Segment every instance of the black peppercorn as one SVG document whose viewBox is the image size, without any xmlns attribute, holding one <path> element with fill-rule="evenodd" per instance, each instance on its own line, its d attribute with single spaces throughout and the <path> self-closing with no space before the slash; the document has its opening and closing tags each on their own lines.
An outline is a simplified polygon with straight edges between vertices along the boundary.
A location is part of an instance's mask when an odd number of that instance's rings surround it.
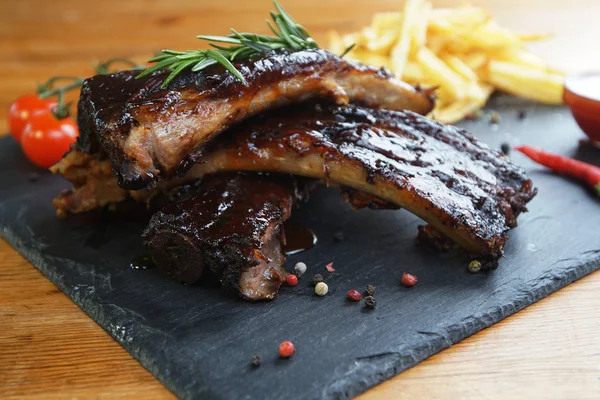
<svg viewBox="0 0 600 400">
<path fill-rule="evenodd" d="M 499 124 L 501 119 L 500 115 L 496 112 L 495 111 L 491 113 L 489 119 L 490 124 Z"/>
<path fill-rule="evenodd" d="M 315 287 L 319 282 L 323 282 L 324 280 L 322 275 L 320 274 L 315 274 L 312 279 L 312 282 Z"/>
<path fill-rule="evenodd" d="M 371 285 L 367 285 L 365 292 L 366 292 L 367 296 L 373 296 L 375 294 L 376 288 L 375 286 Z"/>
<path fill-rule="evenodd" d="M 521 120 L 525 119 L 526 117 L 526 111 L 522 110 L 521 109 L 518 113 L 518 119 Z"/>
<path fill-rule="evenodd" d="M 505 155 L 509 155 L 511 148 L 510 144 L 509 144 L 505 142 L 501 144 L 501 150 Z"/>
<path fill-rule="evenodd" d="M 39 180 L 40 178 L 40 174 L 36 172 L 33 172 L 28 175 L 28 180 L 31 182 L 35 182 Z"/>
<path fill-rule="evenodd" d="M 377 303 L 376 299 L 372 296 L 368 296 L 366 297 L 365 298 L 365 306 L 369 308 L 375 308 L 377 304 Z"/>
<path fill-rule="evenodd" d="M 255 354 L 252 358 L 251 363 L 253 367 L 258 367 L 260 366 L 262 361 L 260 356 L 256 355 Z"/>
<path fill-rule="evenodd" d="M 344 240 L 344 234 L 340 229 L 333 234 L 334 240 L 336 242 L 340 242 Z"/>
</svg>

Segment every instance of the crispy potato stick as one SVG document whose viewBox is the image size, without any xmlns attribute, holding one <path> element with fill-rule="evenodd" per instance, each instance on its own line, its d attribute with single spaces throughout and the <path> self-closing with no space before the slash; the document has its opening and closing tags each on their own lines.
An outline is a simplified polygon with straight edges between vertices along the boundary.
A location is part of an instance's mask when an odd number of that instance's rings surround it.
<svg viewBox="0 0 600 400">
<path fill-rule="evenodd" d="M 506 61 L 523 66 L 538 69 L 544 71 L 548 70 L 547 66 L 543 60 L 533 54 L 521 49 L 510 48 L 499 52 L 495 53 L 493 58 L 500 61 Z"/>
<path fill-rule="evenodd" d="M 439 18 L 444 20 L 454 25 L 459 25 L 471 27 L 483 24 L 490 19 L 489 15 L 482 8 L 466 7 L 459 8 L 440 8 L 432 11 L 432 17 Z"/>
<path fill-rule="evenodd" d="M 495 48 L 498 49 L 514 47 L 520 48 L 522 44 L 518 37 L 514 34 L 497 26 L 494 22 L 489 22 L 482 27 L 470 31 L 466 33 L 465 38 L 473 48 L 486 49 L 491 49 Z"/>
<path fill-rule="evenodd" d="M 517 37 L 523 42 L 532 42 L 544 40 L 551 38 L 555 35 L 551 34 L 537 34 L 533 33 L 535 34 L 517 34 Z"/>
<path fill-rule="evenodd" d="M 401 17 L 399 40 L 391 50 L 392 70 L 396 75 L 401 76 L 406 63 L 410 46 L 411 38 L 410 34 L 411 30 L 411 22 L 417 20 L 418 9 L 419 11 L 420 0 L 407 0 Z"/>
<path fill-rule="evenodd" d="M 450 54 L 442 55 L 441 59 L 451 68 L 465 79 L 471 81 L 478 81 L 478 75 L 464 62 L 458 57 Z"/>
<path fill-rule="evenodd" d="M 401 22 L 401 12 L 389 12 L 387 13 L 377 13 L 373 15 L 372 20 L 371 27 L 377 32 L 384 32 L 388 30 L 397 30 L 399 33 L 399 29 Z"/>
<path fill-rule="evenodd" d="M 446 91 L 452 98 L 452 100 L 462 100 L 465 96 L 466 84 L 462 78 L 432 52 L 428 48 L 424 47 L 416 55 L 417 60 L 422 69 L 432 78 L 430 79 L 440 85 L 442 91 Z"/>
<path fill-rule="evenodd" d="M 371 53 L 367 51 L 363 50 L 355 50 L 345 57 L 351 60 L 354 60 L 359 62 L 377 67 L 384 67 L 389 69 L 392 67 L 391 62 L 389 58 L 378 54 Z"/>
<path fill-rule="evenodd" d="M 432 9 L 431 3 L 426 2 L 421 4 L 420 5 L 420 9 L 418 15 L 418 20 L 413 22 L 412 31 L 411 52 L 414 56 L 419 50 L 419 49 L 425 46 L 427 37 L 427 32 L 429 16 Z"/>
<path fill-rule="evenodd" d="M 488 63 L 489 59 L 486 53 L 479 51 L 475 51 L 461 56 L 462 61 L 472 70 L 476 71 L 484 67 Z"/>
<path fill-rule="evenodd" d="M 433 117 L 445 122 L 455 122 L 484 106 L 494 90 L 499 89 L 509 93 L 552 104 L 561 103 L 563 74 L 548 67 L 545 62 L 525 49 L 525 43 L 544 39 L 550 36 L 545 34 L 524 34 L 512 32 L 499 26 L 483 8 L 468 6 L 432 9 L 432 2 L 425 0 L 406 0 L 402 12 L 388 12 L 374 14 L 370 25 L 357 32 L 341 36 L 336 33 L 330 34 L 330 49 L 339 54 L 354 42 L 357 46 L 348 54 L 348 58 L 364 63 L 388 68 L 408 83 L 425 87 L 437 87 L 437 99 Z"/>
<path fill-rule="evenodd" d="M 488 64 L 487 71 L 487 81 L 501 90 L 511 94 L 545 103 L 554 104 L 562 104 L 562 99 L 564 78 L 562 75 L 545 72 L 536 69 L 530 68 L 507 62 L 497 61 L 492 61 Z"/>
</svg>

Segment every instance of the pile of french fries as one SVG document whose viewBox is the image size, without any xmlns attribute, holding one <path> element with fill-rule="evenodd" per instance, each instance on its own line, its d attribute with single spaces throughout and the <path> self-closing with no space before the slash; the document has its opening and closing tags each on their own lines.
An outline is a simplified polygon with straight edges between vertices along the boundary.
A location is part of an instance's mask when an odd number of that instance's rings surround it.
<svg viewBox="0 0 600 400">
<path fill-rule="evenodd" d="M 483 107 L 494 90 L 499 90 L 518 96 L 549 104 L 562 104 L 563 74 L 548 67 L 543 60 L 524 49 L 527 42 L 545 39 L 549 35 L 513 33 L 499 26 L 484 9 L 470 6 L 433 9 L 430 2 L 423 0 L 406 0 L 402 12 L 378 13 L 373 16 L 371 25 L 358 32 L 342 35 L 337 32 L 330 32 L 329 50 L 339 55 L 354 44 L 345 57 L 378 67 L 385 67 L 408 83 L 425 87 L 437 87 L 437 103 L 431 117 L 446 123 L 454 123 L 474 114 Z"/>
</svg>

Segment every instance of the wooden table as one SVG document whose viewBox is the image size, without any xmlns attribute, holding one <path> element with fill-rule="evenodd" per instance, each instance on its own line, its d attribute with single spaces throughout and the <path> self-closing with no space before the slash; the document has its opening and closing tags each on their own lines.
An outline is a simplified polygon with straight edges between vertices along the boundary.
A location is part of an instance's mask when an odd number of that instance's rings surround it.
<svg viewBox="0 0 600 400">
<path fill-rule="evenodd" d="M 600 399 L 600 341 L 597 336 L 600 329 L 600 272 L 597 272 L 498 324 L 458 344 L 364 394 L 361 399 L 410 399 L 478 399 L 489 398 Z M 110 0 L 91 2 L 76 0 L 22 0 L 0 2 L 0 88 L 0 110 L 6 110 L 15 97 L 34 90 L 36 83 L 52 75 L 90 75 L 92 62 L 118 56 L 143 60 L 161 47 L 192 48 L 197 46 L 195 35 L 201 33 L 224 34 L 230 25 L 242 30 L 263 32 L 266 12 L 271 6 L 269 0 L 251 1 L 232 0 L 208 1 Z M 0 398 L 172 398 L 171 394 L 100 328 L 33 267 L 0 239 Z M 488 7 L 504 26 L 524 30 L 557 32 L 556 38 L 534 48 L 558 67 L 569 69 L 600 69 L 600 54 L 598 50 L 600 3 L 596 0 L 517 0 L 501 1 L 473 1 Z M 400 9 L 401 1 L 286 0 L 286 8 L 320 40 L 329 28 L 350 32 L 367 23 L 371 12 Z M 437 6 L 458 3 L 450 1 L 433 1 Z M 0 116 L 0 127 L 6 126 L 3 112 Z"/>
</svg>

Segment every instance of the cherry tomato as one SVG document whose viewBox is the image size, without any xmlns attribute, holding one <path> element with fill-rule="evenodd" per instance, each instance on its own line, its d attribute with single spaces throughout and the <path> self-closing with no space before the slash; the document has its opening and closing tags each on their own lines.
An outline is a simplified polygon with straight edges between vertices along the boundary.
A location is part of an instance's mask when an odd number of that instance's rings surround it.
<svg viewBox="0 0 600 400">
<path fill-rule="evenodd" d="M 35 95 L 25 95 L 20 97 L 11 104 L 8 115 L 9 127 L 13 137 L 19 143 L 22 134 L 31 116 L 37 113 L 51 111 L 57 104 L 56 100 L 52 99 L 42 99 Z"/>
<path fill-rule="evenodd" d="M 58 120 L 50 111 L 45 113 L 37 113 L 31 117 L 21 137 L 21 145 L 24 152 L 30 161 L 41 167 L 47 168 L 58 162 L 69 149 L 71 144 L 75 142 L 78 135 L 78 129 L 76 124 L 72 118 L 66 118 Z"/>
</svg>

